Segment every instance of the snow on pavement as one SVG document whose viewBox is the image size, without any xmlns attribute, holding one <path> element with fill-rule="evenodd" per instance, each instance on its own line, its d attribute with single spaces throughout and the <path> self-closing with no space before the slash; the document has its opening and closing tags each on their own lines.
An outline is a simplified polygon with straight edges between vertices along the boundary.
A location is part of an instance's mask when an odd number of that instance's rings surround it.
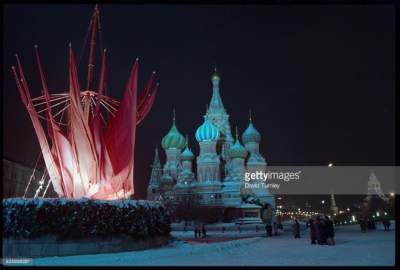
<svg viewBox="0 0 400 270">
<path fill-rule="evenodd" d="M 291 233 L 286 233 L 277 237 L 267 238 L 259 236 L 243 239 L 224 242 L 208 243 L 189 243 L 179 240 L 174 240 L 167 246 L 155 249 L 118 253 L 62 257 L 40 258 L 32 260 L 33 265 L 98 266 L 102 265 L 109 266 L 113 265 L 122 266 L 162 266 L 170 265 L 179 266 L 183 265 L 206 266 L 210 265 L 253 266 L 393 266 L 395 261 L 395 233 L 393 227 L 390 232 L 385 232 L 380 228 L 376 231 L 370 231 L 366 233 L 361 233 L 357 225 L 337 227 L 336 238 L 336 246 L 329 246 L 311 245 L 306 231 L 302 231 L 302 238 L 294 239 Z"/>
</svg>

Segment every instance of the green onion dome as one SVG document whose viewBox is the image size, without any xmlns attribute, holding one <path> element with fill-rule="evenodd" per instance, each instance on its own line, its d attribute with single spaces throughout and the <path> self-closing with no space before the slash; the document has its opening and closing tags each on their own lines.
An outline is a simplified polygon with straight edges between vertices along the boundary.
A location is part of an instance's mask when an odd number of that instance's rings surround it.
<svg viewBox="0 0 400 270">
<path fill-rule="evenodd" d="M 238 134 L 237 129 L 236 127 L 236 138 L 235 143 L 231 146 L 229 150 L 229 154 L 230 158 L 240 158 L 245 159 L 247 155 L 247 152 L 245 148 L 240 142 L 238 138 Z"/>
<path fill-rule="evenodd" d="M 168 133 L 164 136 L 161 143 L 162 147 L 164 150 L 173 148 L 182 149 L 183 149 L 186 143 L 186 141 L 184 137 L 178 130 L 176 127 L 175 123 L 175 119 L 174 118 L 172 126 Z"/>
<path fill-rule="evenodd" d="M 251 119 L 250 120 L 249 125 L 242 135 L 242 140 L 244 144 L 248 143 L 249 142 L 253 142 L 260 143 L 261 139 L 261 135 L 260 134 L 253 125 Z"/>
<path fill-rule="evenodd" d="M 205 117 L 204 123 L 198 128 L 195 134 L 196 139 L 198 142 L 205 141 L 214 141 L 218 140 L 220 133 L 217 127 L 214 125 Z"/>
</svg>

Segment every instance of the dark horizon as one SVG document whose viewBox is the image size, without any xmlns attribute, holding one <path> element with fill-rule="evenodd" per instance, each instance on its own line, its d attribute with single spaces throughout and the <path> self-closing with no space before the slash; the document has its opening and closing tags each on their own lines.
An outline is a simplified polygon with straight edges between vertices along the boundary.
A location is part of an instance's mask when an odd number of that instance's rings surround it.
<svg viewBox="0 0 400 270">
<path fill-rule="evenodd" d="M 252 108 L 254 125 L 262 135 L 260 149 L 270 165 L 326 165 L 331 162 L 337 165 L 395 165 L 395 138 L 394 7 L 374 5 L 350 6 L 319 6 L 239 5 L 227 6 L 209 5 L 99 5 L 104 46 L 109 52 L 109 95 L 120 99 L 131 65 L 136 57 L 140 57 L 139 84 L 141 91 L 152 70 L 157 70 L 156 79 L 161 83 L 153 109 L 137 130 L 135 162 L 135 186 L 139 197 L 144 197 L 155 147 L 161 149 L 160 142 L 171 126 L 173 107 L 176 111 L 177 127 L 182 134 L 187 134 L 195 156 L 198 152 L 198 146 L 193 133 L 202 122 L 206 104 L 210 101 L 212 92 L 210 79 L 216 63 L 221 80 L 221 96 L 230 119 L 232 129 L 238 125 L 240 135 L 248 125 L 248 110 Z M 15 63 L 14 54 L 19 53 L 33 96 L 40 95 L 39 77 L 34 57 L 33 44 L 38 44 L 51 93 L 59 92 L 67 87 L 68 43 L 72 41 L 76 58 L 82 46 L 94 5 L 37 5 L 6 5 L 4 11 L 4 26 L 3 157 L 34 166 L 39 151 L 39 145 L 28 115 L 20 99 L 10 68 Z M 85 82 L 87 59 L 85 53 L 79 70 L 81 87 Z M 165 158 L 164 153 L 160 151 L 162 162 Z"/>
</svg>

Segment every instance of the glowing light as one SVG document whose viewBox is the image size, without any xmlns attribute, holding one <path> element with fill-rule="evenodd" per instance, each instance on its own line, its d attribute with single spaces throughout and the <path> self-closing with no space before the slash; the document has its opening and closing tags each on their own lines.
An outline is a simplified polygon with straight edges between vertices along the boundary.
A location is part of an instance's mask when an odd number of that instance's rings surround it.
<svg viewBox="0 0 400 270">
<path fill-rule="evenodd" d="M 390 194 L 391 197 L 394 197 L 395 195 L 394 191 L 393 193 L 392 191 Z"/>
<path fill-rule="evenodd" d="M 352 215 L 352 221 L 355 222 L 356 220 L 354 215 Z"/>
<path fill-rule="evenodd" d="M 329 162 L 328 167 L 332 167 L 333 165 L 334 164 L 330 163 Z"/>
<path fill-rule="evenodd" d="M 325 200 L 322 200 L 321 203 L 324 204 L 325 202 Z"/>
<path fill-rule="evenodd" d="M 350 208 L 345 209 L 348 211 L 350 211 Z"/>
<path fill-rule="evenodd" d="M 377 211 L 376 216 L 379 217 L 380 215 L 379 211 L 378 213 Z"/>
</svg>

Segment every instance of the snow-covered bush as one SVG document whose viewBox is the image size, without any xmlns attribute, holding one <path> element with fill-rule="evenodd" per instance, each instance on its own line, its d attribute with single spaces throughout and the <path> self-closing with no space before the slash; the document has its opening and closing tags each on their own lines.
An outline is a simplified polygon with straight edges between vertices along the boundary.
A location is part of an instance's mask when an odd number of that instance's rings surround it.
<svg viewBox="0 0 400 270">
<path fill-rule="evenodd" d="M 119 200 L 111 201 L 80 199 L 79 200 L 69 199 L 53 199 L 41 198 L 31 199 L 13 198 L 11 199 L 3 199 L 3 237 L 12 237 L 33 238 L 46 235 L 54 235 L 61 239 L 78 239 L 92 237 L 109 237 L 123 235 L 129 236 L 133 238 L 143 238 L 155 236 L 167 236 L 170 232 L 170 218 L 168 212 L 162 204 L 154 202 L 133 200 Z"/>
</svg>

